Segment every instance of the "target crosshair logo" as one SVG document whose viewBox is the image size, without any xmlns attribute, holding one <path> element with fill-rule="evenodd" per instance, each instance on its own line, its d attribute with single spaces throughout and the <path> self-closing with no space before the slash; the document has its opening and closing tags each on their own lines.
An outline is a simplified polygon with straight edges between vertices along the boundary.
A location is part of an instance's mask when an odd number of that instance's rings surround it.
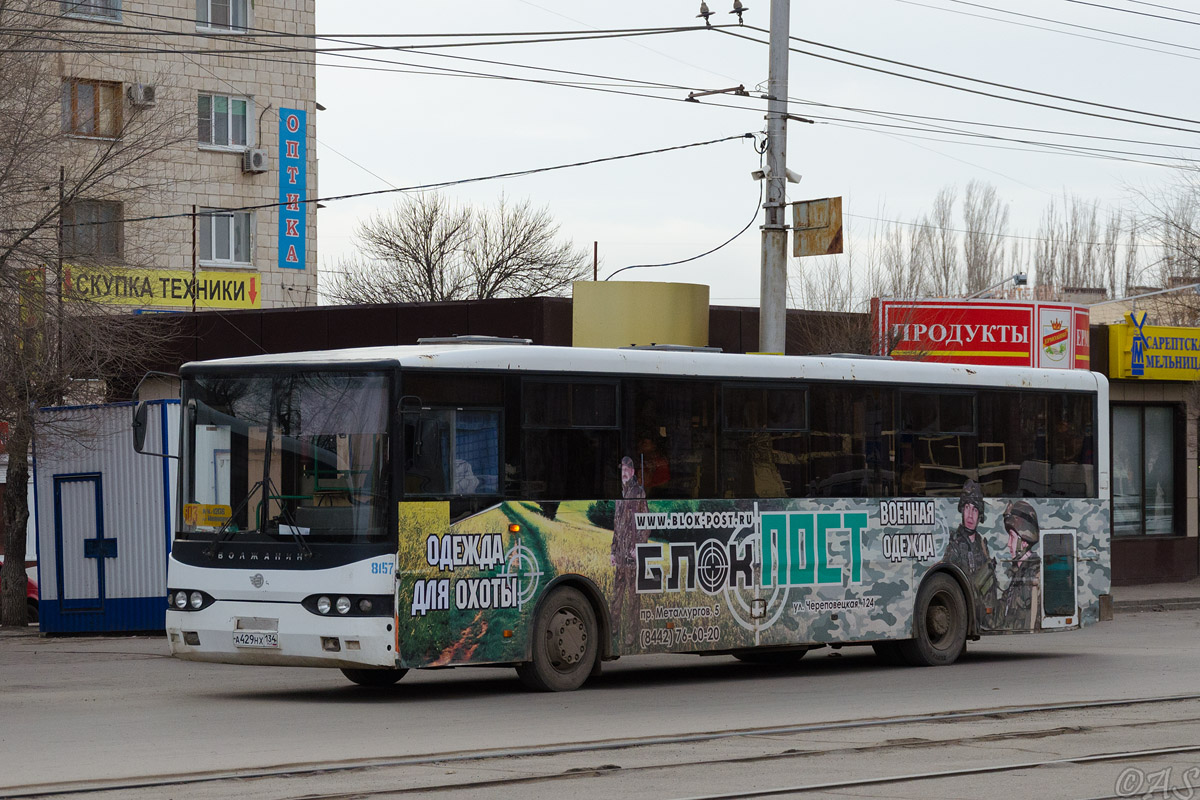
<svg viewBox="0 0 1200 800">
<path fill-rule="evenodd" d="M 716 595 L 728 583 L 730 564 L 726 546 L 717 540 L 709 539 L 703 543 L 697 555 L 697 580 L 702 590 L 710 596 Z"/>
<path fill-rule="evenodd" d="M 783 614 L 790 599 L 791 586 L 781 586 L 777 583 L 768 589 L 763 586 L 763 571 L 762 554 L 764 543 L 761 527 L 761 518 L 756 504 L 754 514 L 754 526 L 736 529 L 729 537 L 729 546 L 752 548 L 753 578 L 752 585 L 743 587 L 726 585 L 724 591 L 727 609 L 736 623 L 744 629 L 753 632 L 756 645 L 762 632 L 774 625 Z M 778 564 L 778 552 L 773 561 Z M 766 543 L 774 548 L 775 543 Z"/>
<path fill-rule="evenodd" d="M 506 553 L 504 569 L 497 575 L 515 583 L 517 588 L 518 608 L 523 608 L 525 604 L 531 601 L 536 594 L 543 573 L 540 569 L 536 555 L 531 549 L 517 543 Z"/>
</svg>

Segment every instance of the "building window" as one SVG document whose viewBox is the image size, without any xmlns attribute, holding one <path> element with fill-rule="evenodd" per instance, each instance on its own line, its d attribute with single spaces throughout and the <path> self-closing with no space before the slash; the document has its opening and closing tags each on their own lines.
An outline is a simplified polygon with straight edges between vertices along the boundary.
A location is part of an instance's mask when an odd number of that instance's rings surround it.
<svg viewBox="0 0 1200 800">
<path fill-rule="evenodd" d="M 248 144 L 247 133 L 248 99 L 222 95 L 201 93 L 198 97 L 198 140 L 201 145 L 225 146 L 245 148 Z"/>
<path fill-rule="evenodd" d="M 60 8 L 63 13 L 69 16 L 101 17 L 108 19 L 120 19 L 121 0 L 60 0 Z"/>
<path fill-rule="evenodd" d="M 121 83 L 70 78 L 63 81 L 62 90 L 62 112 L 64 132 L 75 135 L 114 138 L 120 135 L 122 120 Z"/>
<path fill-rule="evenodd" d="M 248 28 L 249 0 L 197 0 L 197 25 L 215 29 L 244 31 Z"/>
<path fill-rule="evenodd" d="M 199 257 L 202 262 L 220 265 L 251 264 L 251 232 L 253 224 L 253 213 L 246 211 L 227 211 L 216 209 L 206 210 L 198 216 L 197 225 L 199 252 Z"/>
<path fill-rule="evenodd" d="M 121 260 L 123 240 L 123 206 L 121 202 L 89 200 L 78 200 L 64 206 L 61 216 L 63 235 L 63 256 L 69 258 L 82 258 L 94 260 Z"/>
<path fill-rule="evenodd" d="M 1113 533 L 1118 536 L 1141 535 L 1170 535 L 1175 533 L 1176 449 L 1177 434 L 1175 409 L 1170 406 L 1114 406 L 1112 410 L 1112 442 L 1121 444 L 1112 448 L 1113 514 Z"/>
</svg>

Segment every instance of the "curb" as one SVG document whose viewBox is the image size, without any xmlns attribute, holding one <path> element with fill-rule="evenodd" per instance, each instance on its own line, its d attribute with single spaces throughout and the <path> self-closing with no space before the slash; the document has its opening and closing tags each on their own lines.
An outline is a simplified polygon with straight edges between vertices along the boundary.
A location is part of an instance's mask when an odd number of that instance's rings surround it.
<svg viewBox="0 0 1200 800">
<path fill-rule="evenodd" d="M 1188 598 L 1156 599 L 1121 601 L 1114 601 L 1113 606 L 1114 613 L 1163 612 L 1167 611 L 1200 609 L 1200 597 L 1192 597 Z"/>
</svg>

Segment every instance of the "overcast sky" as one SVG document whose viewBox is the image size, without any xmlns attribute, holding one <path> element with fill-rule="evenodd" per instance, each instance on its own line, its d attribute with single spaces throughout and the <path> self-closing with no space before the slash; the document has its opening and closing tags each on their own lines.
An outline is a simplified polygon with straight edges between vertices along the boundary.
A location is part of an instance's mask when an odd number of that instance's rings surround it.
<svg viewBox="0 0 1200 800">
<path fill-rule="evenodd" d="M 473 43 L 469 47 L 354 53 L 395 64 L 318 55 L 317 99 L 327 108 L 316 116 L 321 196 L 468 179 L 683 145 L 764 130 L 769 0 L 746 0 L 745 27 L 578 41 L 487 45 L 468 34 L 560 32 L 696 26 L 699 0 L 587 3 L 516 0 L 441 0 L 425 3 L 366 0 L 344 3 L 317 2 L 317 31 L 323 35 L 396 34 L 397 38 L 365 42 L 400 46 Z M 1133 151 L 1119 158 L 1173 164 L 1172 157 L 1200 157 L 1200 139 L 1187 132 L 1080 115 L 948 89 L 792 52 L 789 90 L 792 114 L 819 118 L 816 125 L 789 123 L 788 164 L 804 181 L 789 188 L 789 201 L 842 194 L 850 238 L 869 234 L 870 218 L 910 220 L 930 207 L 938 188 L 985 179 L 1011 206 L 1011 232 L 1032 235 L 1046 202 L 1070 192 L 1114 209 L 1177 179 L 1173 169 L 1118 160 L 1080 157 L 1049 147 L 933 133 L 930 125 L 1040 142 Z M 883 69 L 1044 104 L 1200 132 L 1200 124 L 1130 113 L 1134 111 L 1200 120 L 1194 77 L 1200 64 L 1200 7 L 1186 0 L 1036 0 L 843 0 L 821 3 L 796 0 L 791 9 L 791 36 L 864 54 L 855 55 L 793 40 L 793 47 Z M 683 260 L 717 246 L 749 224 L 759 204 L 759 185 L 749 176 L 760 160 L 749 139 L 521 177 L 466 184 L 443 191 L 456 200 L 490 205 L 502 194 L 549 207 L 567 237 L 589 250 L 598 241 L 601 278 L 625 265 Z M 750 229 L 730 245 L 687 265 L 626 271 L 616 279 L 696 282 L 710 285 L 713 304 L 758 304 L 760 211 Z M 327 204 L 320 212 L 319 259 L 324 270 L 352 251 L 355 222 L 398 201 L 393 194 Z M 1112 137 L 1111 141 L 847 112 L 803 103 Z M 1081 105 L 873 60 L 868 56 L 1122 109 Z M 698 103 L 681 102 L 690 91 L 722 89 L 743 84 L 752 97 L 712 97 Z M 456 75 L 448 70 L 593 85 L 595 89 Z M 732 0 L 711 0 L 714 24 L 733 24 Z M 865 126 L 864 121 L 918 127 L 915 131 Z M 791 270 L 821 269 L 821 260 L 806 259 Z"/>
</svg>

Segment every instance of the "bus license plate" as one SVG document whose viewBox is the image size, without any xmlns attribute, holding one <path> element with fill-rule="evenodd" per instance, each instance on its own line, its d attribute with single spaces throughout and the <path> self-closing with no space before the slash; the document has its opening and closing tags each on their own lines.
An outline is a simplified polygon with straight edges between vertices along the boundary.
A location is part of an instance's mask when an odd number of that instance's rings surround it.
<svg viewBox="0 0 1200 800">
<path fill-rule="evenodd" d="M 278 648 L 278 636 L 277 632 L 236 631 L 233 634 L 233 642 L 236 647 L 263 648 Z"/>
</svg>

